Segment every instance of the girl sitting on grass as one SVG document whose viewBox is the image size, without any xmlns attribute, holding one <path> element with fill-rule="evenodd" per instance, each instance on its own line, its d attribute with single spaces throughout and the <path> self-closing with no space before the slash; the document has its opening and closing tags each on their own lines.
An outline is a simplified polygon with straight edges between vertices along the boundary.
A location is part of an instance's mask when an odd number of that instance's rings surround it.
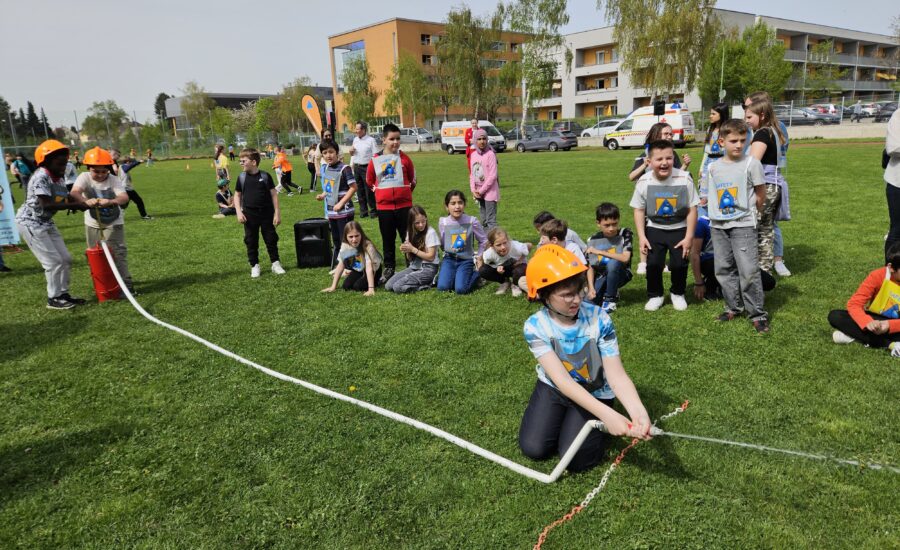
<svg viewBox="0 0 900 550">
<path fill-rule="evenodd" d="M 479 274 L 483 279 L 501 283 L 495 294 L 504 294 L 511 286 L 513 298 L 521 296 L 523 290 L 518 283 L 525 274 L 527 262 L 527 257 L 532 247 L 532 243 L 523 243 L 510 239 L 506 231 L 498 226 L 488 232 L 487 239 L 490 244 L 483 256 L 484 263 L 479 270 Z"/>
<path fill-rule="evenodd" d="M 382 257 L 364 231 L 361 225 L 355 221 L 351 221 L 345 224 L 341 247 L 338 256 L 340 263 L 334 271 L 332 285 L 322 290 L 322 292 L 332 292 L 336 290 L 339 281 L 342 276 L 346 275 L 342 288 L 349 291 L 353 290 L 363 292 L 365 296 L 371 296 L 375 294 L 376 283 L 381 273 Z"/>
<path fill-rule="evenodd" d="M 439 269 L 437 288 L 441 291 L 453 290 L 458 294 L 466 294 L 472 290 L 479 278 L 478 270 L 481 266 L 483 254 L 487 240 L 483 229 L 477 218 L 465 214 L 466 196 L 460 190 L 450 190 L 445 197 L 445 207 L 449 215 L 439 219 L 439 231 L 444 254 Z M 473 244 L 473 238 L 478 241 L 479 247 L 476 253 Z"/>
<path fill-rule="evenodd" d="M 401 252 L 405 254 L 408 267 L 395 275 L 385 283 L 385 289 L 398 293 L 408 293 L 430 288 L 434 280 L 438 270 L 439 261 L 437 257 L 437 250 L 440 245 L 440 239 L 435 229 L 429 226 L 426 211 L 420 205 L 414 205 L 410 208 L 408 219 L 407 238 L 400 246 Z"/>
</svg>

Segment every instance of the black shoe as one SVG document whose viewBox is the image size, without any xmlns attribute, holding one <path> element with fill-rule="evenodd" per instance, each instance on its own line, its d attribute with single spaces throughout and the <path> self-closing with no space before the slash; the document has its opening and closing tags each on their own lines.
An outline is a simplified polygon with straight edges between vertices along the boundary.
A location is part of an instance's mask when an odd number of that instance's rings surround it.
<svg viewBox="0 0 900 550">
<path fill-rule="evenodd" d="M 69 302 L 75 305 L 83 305 L 87 302 L 85 299 L 73 297 L 68 293 L 63 293 L 58 298 Z"/>
<path fill-rule="evenodd" d="M 61 297 L 55 298 L 49 298 L 47 302 L 47 309 L 62 310 L 70 309 L 75 308 L 76 304 L 67 300 L 66 300 Z"/>
<path fill-rule="evenodd" d="M 382 276 L 380 280 L 379 279 L 379 284 L 384 285 L 394 276 L 395 272 L 395 268 L 385 268 Z"/>
<path fill-rule="evenodd" d="M 8 267 L 4 265 L 2 266 L 0 266 L 0 272 L 9 272 L 13 271 Z"/>
<path fill-rule="evenodd" d="M 755 330 L 760 334 L 769 333 L 770 329 L 768 320 L 764 318 L 757 320 L 751 322 Z"/>
<path fill-rule="evenodd" d="M 727 322 L 732 320 L 737 317 L 737 313 L 730 311 L 725 311 L 714 319 L 718 322 Z"/>
</svg>

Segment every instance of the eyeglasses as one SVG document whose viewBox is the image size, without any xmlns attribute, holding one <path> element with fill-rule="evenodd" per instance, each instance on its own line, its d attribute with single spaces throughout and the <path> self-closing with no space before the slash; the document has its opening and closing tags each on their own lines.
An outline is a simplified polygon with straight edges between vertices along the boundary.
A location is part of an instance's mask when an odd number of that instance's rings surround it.
<svg viewBox="0 0 900 550">
<path fill-rule="evenodd" d="M 104 167 L 92 167 L 88 169 L 92 172 L 100 174 L 105 173 L 109 173 L 111 169 Z"/>
</svg>

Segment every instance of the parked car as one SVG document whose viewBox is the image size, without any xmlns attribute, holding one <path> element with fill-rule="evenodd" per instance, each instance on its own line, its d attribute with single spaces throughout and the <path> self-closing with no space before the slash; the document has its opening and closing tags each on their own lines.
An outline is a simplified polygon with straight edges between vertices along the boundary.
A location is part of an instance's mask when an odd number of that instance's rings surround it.
<svg viewBox="0 0 900 550">
<path fill-rule="evenodd" d="M 410 128 L 401 128 L 400 131 L 401 143 L 434 143 L 435 141 L 434 137 L 427 129 L 419 127 L 412 127 Z"/>
<path fill-rule="evenodd" d="M 874 122 L 884 122 L 890 119 L 891 117 L 897 109 L 898 103 L 896 102 L 891 102 L 889 103 L 885 103 L 881 105 L 878 111 L 875 115 Z"/>
<path fill-rule="evenodd" d="M 827 124 L 838 124 L 840 121 L 838 116 L 825 114 L 811 109 L 804 108 L 802 109 L 776 109 L 775 114 L 779 121 L 783 122 L 786 126 L 797 126 L 806 125 L 821 126 Z"/>
<path fill-rule="evenodd" d="M 470 121 L 463 120 L 461 121 L 450 121 L 442 123 L 440 141 L 444 150 L 451 155 L 457 152 L 465 152 L 467 147 L 464 138 L 466 130 L 471 127 Z M 485 130 L 487 134 L 490 146 L 498 153 L 505 151 L 507 144 L 503 135 L 490 121 L 484 120 L 478 120 L 478 127 Z"/>
<path fill-rule="evenodd" d="M 835 104 L 829 103 L 823 104 L 815 104 L 810 106 L 809 108 L 820 113 L 829 114 L 837 114 L 838 109 Z"/>
<path fill-rule="evenodd" d="M 577 136 L 572 132 L 566 131 L 552 130 L 550 131 L 541 131 L 526 135 L 524 139 L 519 141 L 516 147 L 517 151 L 521 153 L 528 151 L 548 150 L 554 152 L 560 149 L 567 150 L 577 146 Z"/>
<path fill-rule="evenodd" d="M 578 122 L 570 121 L 560 121 L 553 124 L 551 130 L 556 131 L 568 131 L 574 133 L 577 137 L 584 129 Z"/>
<path fill-rule="evenodd" d="M 862 103 L 861 106 L 862 113 L 864 117 L 873 117 L 876 113 L 878 109 L 878 105 L 875 103 Z"/>
<path fill-rule="evenodd" d="M 581 137 L 603 137 L 623 119 L 607 119 L 599 122 L 581 132 Z"/>
<path fill-rule="evenodd" d="M 517 126 L 503 134 L 504 138 L 507 140 L 518 140 L 523 138 L 523 134 L 519 126 Z M 538 126 L 530 125 L 525 125 L 525 134 L 529 134 L 542 131 Z"/>
</svg>

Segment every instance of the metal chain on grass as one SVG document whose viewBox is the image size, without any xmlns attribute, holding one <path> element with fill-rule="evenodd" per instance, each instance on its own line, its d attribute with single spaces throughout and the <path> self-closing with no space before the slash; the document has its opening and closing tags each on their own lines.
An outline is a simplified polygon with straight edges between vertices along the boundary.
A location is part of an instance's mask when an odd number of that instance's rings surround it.
<svg viewBox="0 0 900 550">
<path fill-rule="evenodd" d="M 562 524 L 570 520 L 576 515 L 586 508 L 592 501 L 603 489 L 607 483 L 611 475 L 618 467 L 628 452 L 641 441 L 635 437 L 616 457 L 604 473 L 599 484 L 587 494 L 580 504 L 575 506 L 566 514 L 545 527 L 539 536 L 536 544 L 534 545 L 533 550 L 540 550 L 550 531 Z M 687 400 L 671 412 L 659 417 L 653 424 L 653 428 L 660 422 L 672 417 L 683 412 L 690 405 Z"/>
</svg>

